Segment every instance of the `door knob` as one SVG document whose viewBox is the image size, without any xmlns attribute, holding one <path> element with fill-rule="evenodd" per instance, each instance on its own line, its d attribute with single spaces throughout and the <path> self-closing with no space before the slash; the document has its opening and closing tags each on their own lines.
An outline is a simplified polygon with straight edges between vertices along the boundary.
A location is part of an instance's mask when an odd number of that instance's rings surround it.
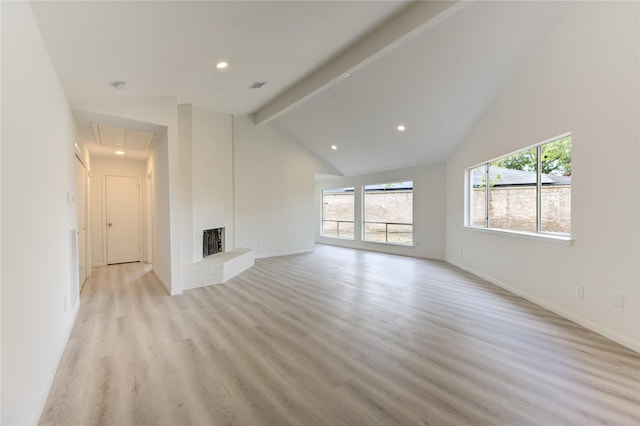
<svg viewBox="0 0 640 426">
<path fill-rule="evenodd" d="M 107 224 L 108 227 L 112 227 L 112 223 L 110 222 L 108 223 Z"/>
</svg>

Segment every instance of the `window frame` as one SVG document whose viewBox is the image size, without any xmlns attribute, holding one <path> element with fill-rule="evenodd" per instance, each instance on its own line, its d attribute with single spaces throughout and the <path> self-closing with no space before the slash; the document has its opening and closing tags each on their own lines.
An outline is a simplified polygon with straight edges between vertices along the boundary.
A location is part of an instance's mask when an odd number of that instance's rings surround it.
<svg viewBox="0 0 640 426">
<path fill-rule="evenodd" d="M 356 191 L 356 186 L 346 186 L 348 187 L 331 188 L 323 189 L 321 192 L 321 212 L 320 235 L 321 237 L 351 241 L 355 241 L 356 239 L 356 199 L 355 195 Z M 325 193 L 329 193 L 337 190 L 343 190 L 343 193 L 351 192 L 353 199 L 353 221 L 333 220 L 325 219 L 324 211 Z M 340 237 L 340 223 L 349 223 L 353 224 L 353 235 L 350 237 Z M 329 235 L 325 235 L 324 230 L 324 226 L 325 222 L 336 222 L 336 236 Z"/>
<path fill-rule="evenodd" d="M 465 187 L 464 228 L 484 232 L 490 232 L 505 235 L 511 234 L 531 238 L 541 238 L 547 240 L 552 240 L 572 243 L 572 230 L 568 233 L 546 231 L 542 230 L 542 155 L 542 147 L 547 144 L 563 139 L 567 137 L 571 137 L 572 149 L 572 162 L 573 160 L 573 141 L 572 132 L 567 132 L 562 134 L 494 158 L 490 160 L 465 168 Z M 491 193 L 490 177 L 490 168 L 492 163 L 499 160 L 534 148 L 536 149 L 536 232 L 491 227 L 490 212 L 491 207 L 490 200 Z M 472 212 L 473 208 L 472 196 L 473 190 L 473 169 L 484 166 L 486 189 L 484 196 L 485 210 L 484 226 L 474 225 Z M 573 209 L 571 209 L 571 223 L 573 218 Z"/>
<path fill-rule="evenodd" d="M 395 179 L 395 180 L 379 183 L 362 184 L 361 189 L 361 231 L 360 240 L 364 243 L 368 243 L 392 245 L 406 247 L 415 247 L 414 229 L 415 225 L 413 219 L 415 215 L 415 206 L 414 199 L 415 187 L 413 179 Z M 366 222 L 365 218 L 366 212 L 366 188 L 371 186 L 395 184 L 405 182 L 411 182 L 411 207 L 412 223 L 380 222 Z M 397 225 L 411 225 L 411 243 L 406 243 L 388 241 L 388 224 Z M 365 239 L 366 232 L 365 227 L 367 223 L 384 223 L 386 225 L 385 240 L 387 241 L 378 241 Z"/>
</svg>

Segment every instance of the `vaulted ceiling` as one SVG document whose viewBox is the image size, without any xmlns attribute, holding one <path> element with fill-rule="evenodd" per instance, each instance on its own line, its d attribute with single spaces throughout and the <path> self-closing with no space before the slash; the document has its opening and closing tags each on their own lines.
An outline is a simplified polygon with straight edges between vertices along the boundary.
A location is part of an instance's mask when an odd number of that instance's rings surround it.
<svg viewBox="0 0 640 426">
<path fill-rule="evenodd" d="M 45 42 L 80 127 L 88 130 L 91 120 L 101 119 L 76 108 L 84 103 L 102 100 L 133 100 L 175 95 L 179 103 L 192 103 L 235 115 L 253 114 L 258 125 L 269 121 L 347 176 L 442 161 L 448 157 L 560 17 L 568 4 L 557 2 L 268 1 L 130 2 L 46 2 L 31 2 Z M 128 82 L 127 90 L 115 90 L 110 84 L 119 80 Z M 268 82 L 261 89 L 249 89 L 251 83 Z M 230 65 L 221 71 L 214 66 L 222 60 Z M 154 127 L 137 125 L 136 129 L 152 131 Z M 397 130 L 398 124 L 406 125 L 404 133 Z"/>
</svg>

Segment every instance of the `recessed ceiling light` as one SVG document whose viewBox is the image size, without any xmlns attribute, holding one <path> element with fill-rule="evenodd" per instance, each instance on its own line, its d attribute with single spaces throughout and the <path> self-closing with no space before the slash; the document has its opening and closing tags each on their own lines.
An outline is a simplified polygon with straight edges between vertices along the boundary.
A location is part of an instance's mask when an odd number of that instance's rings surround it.
<svg viewBox="0 0 640 426">
<path fill-rule="evenodd" d="M 127 88 L 128 86 L 128 84 L 126 82 L 122 81 L 116 81 L 111 83 L 111 86 L 118 90 L 123 90 Z"/>
<path fill-rule="evenodd" d="M 125 155 L 125 151 L 119 150 L 113 152 L 117 155 Z"/>
<path fill-rule="evenodd" d="M 227 67 L 228 65 L 228 63 L 223 61 L 221 62 L 220 62 L 216 64 L 216 68 L 221 69 L 223 69 Z"/>
<path fill-rule="evenodd" d="M 335 151 L 336 150 L 338 149 L 337 145 L 331 145 L 331 149 Z"/>
<path fill-rule="evenodd" d="M 346 78 L 350 76 L 351 75 L 347 72 L 343 73 L 341 76 L 342 78 Z"/>
<path fill-rule="evenodd" d="M 400 124 L 397 126 L 397 130 L 400 132 L 404 132 L 406 130 L 406 126 L 402 124 Z"/>
</svg>

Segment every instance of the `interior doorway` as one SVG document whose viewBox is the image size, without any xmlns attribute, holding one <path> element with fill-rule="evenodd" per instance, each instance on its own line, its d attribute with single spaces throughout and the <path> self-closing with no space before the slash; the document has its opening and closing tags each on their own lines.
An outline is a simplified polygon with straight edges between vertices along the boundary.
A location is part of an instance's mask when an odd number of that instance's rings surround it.
<svg viewBox="0 0 640 426">
<path fill-rule="evenodd" d="M 106 242 L 107 264 L 137 262 L 141 260 L 142 247 L 141 232 L 142 227 L 141 204 L 141 186 L 139 177 L 123 176 L 114 176 L 106 175 L 105 180 L 105 224 Z"/>
</svg>

